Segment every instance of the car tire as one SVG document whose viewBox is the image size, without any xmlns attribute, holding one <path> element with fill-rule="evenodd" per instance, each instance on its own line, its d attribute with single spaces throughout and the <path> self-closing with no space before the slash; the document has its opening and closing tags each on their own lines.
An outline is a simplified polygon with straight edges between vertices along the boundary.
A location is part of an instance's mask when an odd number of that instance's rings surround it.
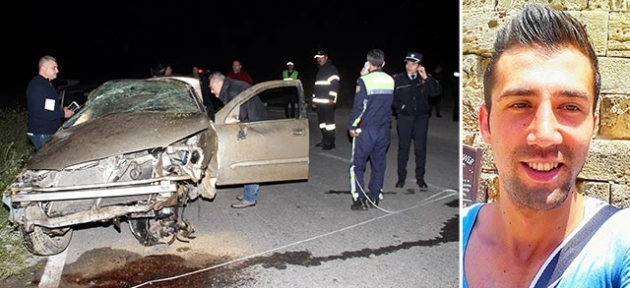
<svg viewBox="0 0 630 288">
<path fill-rule="evenodd" d="M 147 218 L 138 218 L 136 219 L 129 219 L 128 221 L 131 232 L 141 245 L 146 246 L 154 246 L 161 243 L 160 239 L 155 233 L 151 232 L 151 226 L 156 225 L 155 220 Z"/>
<path fill-rule="evenodd" d="M 31 254 L 42 256 L 49 256 L 58 254 L 67 249 L 72 238 L 73 233 L 73 229 L 68 229 L 65 234 L 57 236 L 48 235 L 48 228 L 37 226 L 34 227 L 32 232 L 26 232 L 22 225 L 20 228 L 22 232 L 26 247 Z"/>
</svg>

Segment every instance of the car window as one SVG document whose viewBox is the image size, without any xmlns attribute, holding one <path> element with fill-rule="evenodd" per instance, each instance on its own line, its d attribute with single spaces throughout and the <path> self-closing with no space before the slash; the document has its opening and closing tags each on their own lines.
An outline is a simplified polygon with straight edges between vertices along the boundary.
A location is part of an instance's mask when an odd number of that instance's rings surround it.
<svg viewBox="0 0 630 288">
<path fill-rule="evenodd" d="M 267 113 L 271 119 L 299 118 L 299 111 L 298 104 L 299 100 L 297 87 L 293 86 L 288 86 L 286 87 L 277 87 L 268 89 L 258 94 L 258 95 L 264 104 L 267 110 Z M 286 109 L 295 109 L 295 114 L 288 114 Z M 285 107 L 289 104 L 292 104 L 291 108 Z"/>
<path fill-rule="evenodd" d="M 90 93 L 88 100 L 79 111 L 79 112 L 64 123 L 63 128 L 65 128 L 97 118 L 112 114 L 136 112 L 141 111 L 165 111 L 179 113 L 188 113 L 199 112 L 202 106 L 196 101 L 191 87 L 186 83 L 174 80 L 152 81 L 133 79 L 128 80 L 114 80 L 106 82 Z"/>
</svg>

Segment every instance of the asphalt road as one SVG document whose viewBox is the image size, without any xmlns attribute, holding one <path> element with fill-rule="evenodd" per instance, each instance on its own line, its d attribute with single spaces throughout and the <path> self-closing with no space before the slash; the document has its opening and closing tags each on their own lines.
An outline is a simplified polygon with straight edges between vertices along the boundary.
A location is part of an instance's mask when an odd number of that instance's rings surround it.
<svg viewBox="0 0 630 288">
<path fill-rule="evenodd" d="M 184 217 L 194 225 L 196 239 L 144 248 L 134 239 L 124 221 L 118 231 L 111 223 L 76 230 L 69 248 L 63 255 L 40 259 L 48 262 L 47 270 L 36 273 L 40 287 L 459 287 L 459 202 L 457 192 L 459 185 L 459 123 L 451 120 L 452 104 L 447 100 L 443 105 L 443 118 L 430 118 L 426 180 L 430 189 L 421 192 L 411 173 L 404 188 L 395 188 L 397 134 L 392 128 L 392 143 L 388 155 L 384 194 L 380 208 L 367 211 L 351 211 L 350 206 L 348 162 L 351 154 L 351 143 L 347 140 L 345 131 L 349 108 L 341 106 L 336 110 L 337 130 L 337 149 L 325 152 L 313 145 L 321 140 L 314 113 L 309 113 L 311 128 L 310 175 L 307 181 L 261 185 L 258 205 L 243 210 L 228 207 L 242 191 L 242 187 L 221 188 L 213 201 L 197 200 L 184 209 Z M 409 172 L 414 170 L 413 151 L 408 166 Z M 59 277 L 58 283 L 49 279 Z"/>
</svg>

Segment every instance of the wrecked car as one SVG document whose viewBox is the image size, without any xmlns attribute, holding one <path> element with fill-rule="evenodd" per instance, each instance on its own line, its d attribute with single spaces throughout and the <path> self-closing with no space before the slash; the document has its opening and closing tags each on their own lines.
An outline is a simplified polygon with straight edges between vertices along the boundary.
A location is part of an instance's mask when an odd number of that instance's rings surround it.
<svg viewBox="0 0 630 288">
<path fill-rule="evenodd" d="M 307 179 L 309 166 L 309 129 L 301 82 L 282 80 L 264 82 L 253 86 L 240 94 L 216 112 L 214 121 L 209 118 L 205 110 L 197 78 L 181 76 L 166 76 L 146 79 L 123 79 L 107 81 L 91 92 L 87 101 L 31 158 L 3 193 L 3 201 L 10 211 L 9 220 L 21 229 L 27 248 L 32 254 L 44 256 L 58 254 L 69 246 L 74 228 L 80 224 L 103 222 L 112 223 L 119 230 L 121 221 L 128 221 L 131 232 L 142 245 L 149 246 L 193 237 L 194 227 L 181 214 L 186 204 L 199 198 L 214 199 L 218 186 Z M 300 99 L 300 114 L 294 118 L 285 118 L 282 108 L 267 105 L 271 119 L 264 121 L 241 123 L 238 118 L 240 106 L 254 96 L 270 102 L 275 98 L 280 99 L 288 88 Z"/>
</svg>

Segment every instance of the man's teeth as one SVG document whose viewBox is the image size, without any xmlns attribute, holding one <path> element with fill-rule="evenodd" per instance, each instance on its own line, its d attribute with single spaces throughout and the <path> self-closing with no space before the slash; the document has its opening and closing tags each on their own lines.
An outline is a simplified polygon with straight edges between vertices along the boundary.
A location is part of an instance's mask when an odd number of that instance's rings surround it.
<svg viewBox="0 0 630 288">
<path fill-rule="evenodd" d="M 528 163 L 528 166 L 533 169 L 539 171 L 549 171 L 557 167 L 558 165 L 558 163 L 554 163 Z"/>
</svg>

